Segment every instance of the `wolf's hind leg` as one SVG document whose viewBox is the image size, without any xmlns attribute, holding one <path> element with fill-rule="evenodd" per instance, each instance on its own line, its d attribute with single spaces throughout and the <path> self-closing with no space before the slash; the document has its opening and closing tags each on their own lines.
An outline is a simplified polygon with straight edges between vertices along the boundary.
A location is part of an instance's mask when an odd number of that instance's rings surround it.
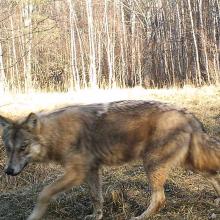
<svg viewBox="0 0 220 220">
<path fill-rule="evenodd" d="M 102 219 L 103 215 L 103 205 L 102 186 L 102 179 L 100 170 L 96 169 L 90 172 L 87 178 L 87 182 L 89 187 L 90 195 L 93 205 L 94 209 L 93 214 L 89 215 L 85 217 L 85 220 L 89 220 L 91 219 L 98 220 Z"/>
<path fill-rule="evenodd" d="M 147 209 L 147 210 L 143 212 L 140 216 L 131 218 L 131 220 L 144 220 L 148 218 L 157 211 L 159 210 L 164 203 L 165 201 L 164 186 L 167 176 L 167 169 L 164 167 L 158 167 L 151 171 L 148 171 L 146 170 L 148 178 L 149 183 L 152 191 L 152 195 L 151 197 L 150 204 Z"/>
<path fill-rule="evenodd" d="M 148 177 L 150 186 L 151 186 L 152 194 L 150 204 L 147 209 L 147 210 L 143 212 L 140 216 L 131 218 L 131 220 L 144 220 L 148 218 L 154 213 L 159 210 L 164 203 L 165 201 L 164 186 L 165 180 L 166 182 L 167 173 L 166 169 L 161 168 L 158 168 L 158 169 L 152 172 L 148 173 Z"/>
<path fill-rule="evenodd" d="M 169 171 L 176 166 L 183 164 L 187 154 L 189 145 L 190 135 L 187 133 L 183 132 L 173 137 L 165 145 L 156 148 L 149 154 L 144 158 L 144 166 L 149 182 L 152 192 L 150 203 L 146 211 L 143 212 L 140 216 L 131 218 L 130 220 L 143 220 L 147 219 L 151 216 L 162 207 L 165 202 L 164 185 L 168 176 Z"/>
</svg>

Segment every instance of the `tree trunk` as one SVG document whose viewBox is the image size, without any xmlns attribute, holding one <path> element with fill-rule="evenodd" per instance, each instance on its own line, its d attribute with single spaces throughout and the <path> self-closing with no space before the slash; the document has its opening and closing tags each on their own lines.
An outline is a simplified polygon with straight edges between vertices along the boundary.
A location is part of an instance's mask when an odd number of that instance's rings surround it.
<svg viewBox="0 0 220 220">
<path fill-rule="evenodd" d="M 31 91 L 33 88 L 32 81 L 32 77 L 31 73 L 32 69 L 31 67 L 32 63 L 32 15 L 34 7 L 33 2 L 28 0 L 23 4 L 22 13 L 23 20 L 24 26 L 24 35 L 25 33 L 24 40 L 25 46 L 26 62 L 24 67 L 25 83 L 25 91 Z"/>
<path fill-rule="evenodd" d="M 201 75 L 200 67 L 199 58 L 198 45 L 196 36 L 195 31 L 195 27 L 193 19 L 191 4 L 191 0 L 188 0 L 188 5 L 190 17 L 191 27 L 193 38 L 194 45 L 195 49 L 195 54 L 196 68 L 197 84 L 200 85 L 201 85 L 202 82 Z"/>
<path fill-rule="evenodd" d="M 93 19 L 93 15 L 92 0 L 86 0 L 87 17 L 88 21 L 88 22 L 89 44 L 90 51 L 89 52 L 90 61 L 89 76 L 89 80 L 91 88 L 96 88 L 97 86 L 96 66 L 96 60 L 95 43 L 94 25 Z"/>
<path fill-rule="evenodd" d="M 6 89 L 6 82 L 4 69 L 3 58 L 3 51 L 1 41 L 0 42 L 0 93 L 3 93 Z"/>
</svg>

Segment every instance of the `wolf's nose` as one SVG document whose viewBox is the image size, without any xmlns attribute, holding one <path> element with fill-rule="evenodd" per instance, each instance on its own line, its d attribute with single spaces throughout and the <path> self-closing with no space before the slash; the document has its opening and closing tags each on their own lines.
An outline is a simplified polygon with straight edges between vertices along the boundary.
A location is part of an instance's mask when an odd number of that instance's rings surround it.
<svg viewBox="0 0 220 220">
<path fill-rule="evenodd" d="M 14 173 L 14 169 L 10 167 L 8 167 L 5 171 L 6 174 L 9 175 L 13 175 Z"/>
</svg>

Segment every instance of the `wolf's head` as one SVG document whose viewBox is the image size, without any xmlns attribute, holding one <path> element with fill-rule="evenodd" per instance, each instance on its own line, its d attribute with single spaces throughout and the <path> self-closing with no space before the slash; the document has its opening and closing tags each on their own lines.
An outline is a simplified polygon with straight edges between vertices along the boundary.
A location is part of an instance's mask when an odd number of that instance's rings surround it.
<svg viewBox="0 0 220 220">
<path fill-rule="evenodd" d="M 42 146 L 41 146 L 38 135 L 41 125 L 40 120 L 36 114 L 32 113 L 24 120 L 19 122 L 0 116 L 0 122 L 1 134 L 4 145 L 6 150 L 7 156 L 7 163 L 5 169 L 6 174 L 14 176 L 20 173 L 27 164 L 33 160 L 37 160 L 37 158 L 41 153 Z"/>
</svg>

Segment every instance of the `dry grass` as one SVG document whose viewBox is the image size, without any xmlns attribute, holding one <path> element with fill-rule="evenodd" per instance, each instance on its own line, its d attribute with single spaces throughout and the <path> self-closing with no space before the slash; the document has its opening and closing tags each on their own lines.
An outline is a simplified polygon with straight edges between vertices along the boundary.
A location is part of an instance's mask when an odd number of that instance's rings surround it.
<svg viewBox="0 0 220 220">
<path fill-rule="evenodd" d="M 183 89 L 153 90 L 146 90 L 139 88 L 128 90 L 99 91 L 91 90 L 58 94 L 52 94 L 6 95 L 2 97 L 0 104 L 0 114 L 15 117 L 21 116 L 32 111 L 38 111 L 44 109 L 52 109 L 58 106 L 75 103 L 80 103 L 103 102 L 122 99 L 153 99 L 173 103 L 183 107 L 187 107 L 191 111 L 203 122 L 207 131 L 213 135 L 217 135 L 219 126 L 218 121 L 214 118 L 219 116 L 220 96 L 220 88 L 216 87 L 204 87 L 199 89 L 187 87 Z M 178 169 L 171 173 L 170 177 L 165 186 L 167 201 L 166 206 L 156 215 L 151 219 L 171 219 L 175 220 L 184 219 L 190 220 L 209 219 L 211 215 L 216 214 L 216 219 L 220 219 L 220 209 L 214 202 L 215 194 L 210 184 L 199 175 L 188 171 Z M 150 192 L 144 172 L 140 163 L 137 162 L 119 167 L 104 168 L 103 173 L 103 192 L 105 201 L 104 206 L 104 219 L 107 220 L 113 219 L 122 220 L 141 213 L 146 207 L 149 202 Z M 55 179 L 62 174 L 62 169 L 56 165 L 32 165 L 17 177 L 6 177 L 3 172 L 4 160 L 4 149 L 0 148 L 1 152 L 0 169 L 0 219 L 9 220 L 15 220 L 24 219 L 31 211 L 36 200 L 38 194 L 42 187 Z M 57 200 L 52 202 L 48 211 L 45 219 L 82 219 L 85 215 L 90 213 L 92 209 L 86 185 L 83 185 L 61 195 Z"/>
</svg>

